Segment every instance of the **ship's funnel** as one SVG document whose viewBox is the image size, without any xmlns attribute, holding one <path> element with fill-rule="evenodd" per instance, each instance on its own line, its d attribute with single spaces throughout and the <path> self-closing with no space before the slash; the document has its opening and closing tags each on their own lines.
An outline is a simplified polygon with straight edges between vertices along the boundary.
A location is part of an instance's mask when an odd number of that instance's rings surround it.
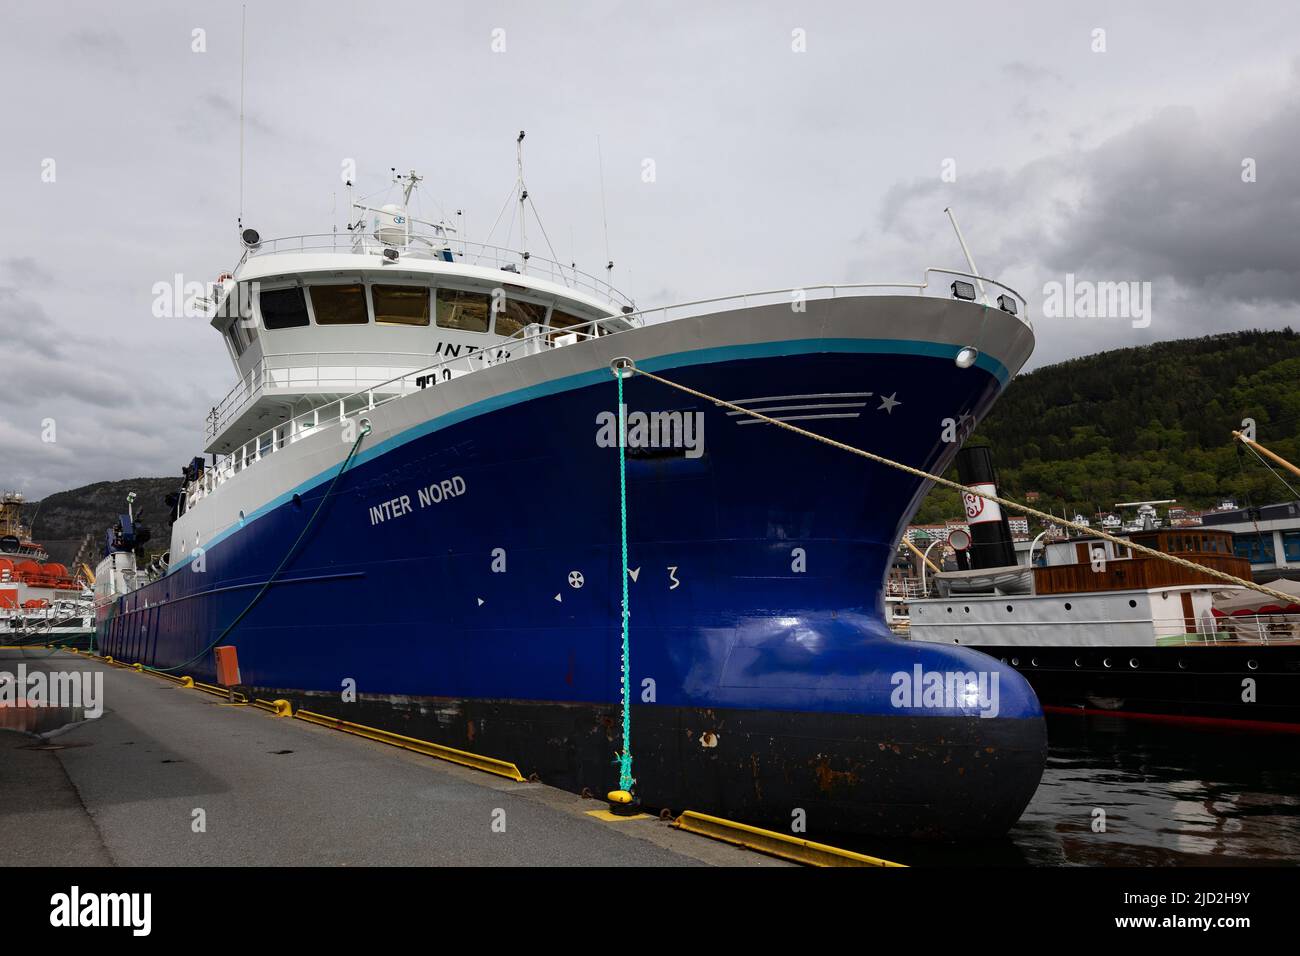
<svg viewBox="0 0 1300 956">
<path fill-rule="evenodd" d="M 1008 520 L 998 504 L 975 495 L 964 493 L 962 497 L 967 521 L 970 527 L 972 541 L 969 551 L 973 568 L 978 569 L 1004 567 L 1016 565 L 1016 558 Z M 990 494 L 997 495 L 996 478 L 993 466 L 991 451 L 987 446 L 964 447 L 955 458 L 959 479 L 962 484 Z"/>
</svg>

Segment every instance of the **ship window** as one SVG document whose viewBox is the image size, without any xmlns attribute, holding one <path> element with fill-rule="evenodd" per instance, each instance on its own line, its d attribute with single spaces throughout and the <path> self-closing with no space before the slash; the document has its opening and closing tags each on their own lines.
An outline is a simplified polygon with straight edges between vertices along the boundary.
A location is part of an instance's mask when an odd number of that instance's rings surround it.
<svg viewBox="0 0 1300 956">
<path fill-rule="evenodd" d="M 487 332 L 489 327 L 491 298 L 489 294 L 441 288 L 437 290 L 437 323 L 438 327 L 475 332 Z"/>
<path fill-rule="evenodd" d="M 586 323 L 588 320 L 573 315 L 557 309 L 553 311 L 549 325 L 553 328 L 558 329 L 566 328 Z"/>
<path fill-rule="evenodd" d="M 494 330 L 496 334 L 503 336 L 512 336 L 530 324 L 545 324 L 547 307 L 544 305 L 512 299 L 506 299 L 503 307 L 496 315 Z"/>
<path fill-rule="evenodd" d="M 553 308 L 549 324 L 550 328 L 560 330 L 576 326 L 586 325 L 589 320 Z M 578 330 L 580 339 L 585 334 L 592 334 L 592 329 L 589 327 Z M 549 338 L 550 343 L 554 342 L 558 335 L 563 333 L 553 333 Z"/>
<path fill-rule="evenodd" d="M 372 285 L 371 290 L 376 324 L 383 324 L 413 326 L 428 326 L 430 322 L 430 296 L 428 288 L 420 286 L 386 285 Z"/>
<path fill-rule="evenodd" d="M 1262 536 L 1255 534 L 1238 535 L 1234 542 L 1234 551 L 1238 557 L 1246 558 L 1251 564 L 1266 564 L 1275 562 L 1275 555 L 1273 539 L 1271 533 Z"/>
<path fill-rule="evenodd" d="M 321 285 L 310 286 L 311 303 L 317 325 L 368 324 L 368 317 L 364 285 L 358 284 Z"/>
<path fill-rule="evenodd" d="M 269 330 L 276 330 L 306 326 L 310 323 L 304 298 L 299 287 L 259 291 L 259 303 L 264 327 Z"/>
<path fill-rule="evenodd" d="M 1285 531 L 1282 535 L 1284 555 L 1287 562 L 1300 562 L 1300 531 Z"/>
<path fill-rule="evenodd" d="M 231 326 L 227 332 L 227 337 L 236 357 L 242 356 L 245 347 L 241 338 L 237 333 L 237 323 Z"/>
</svg>

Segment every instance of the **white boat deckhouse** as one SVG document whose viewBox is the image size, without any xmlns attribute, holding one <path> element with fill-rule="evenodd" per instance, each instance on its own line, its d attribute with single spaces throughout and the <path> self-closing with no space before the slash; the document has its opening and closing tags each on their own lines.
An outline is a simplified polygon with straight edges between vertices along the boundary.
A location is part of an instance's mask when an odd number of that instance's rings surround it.
<svg viewBox="0 0 1300 956">
<path fill-rule="evenodd" d="M 223 335 L 240 381 L 207 417 L 204 451 L 222 456 L 258 457 L 315 426 L 304 414 L 331 403 L 383 400 L 519 354 L 629 327 L 633 304 L 608 283 L 568 266 L 532 254 L 454 237 L 448 225 L 408 218 L 404 205 L 356 206 L 347 232 L 264 240 L 252 229 L 242 232 L 246 251 L 234 271 L 222 275 L 213 298 L 211 324 Z M 413 373 L 458 356 L 467 359 L 418 376 Z M 413 173 L 403 180 L 405 200 L 418 178 Z"/>
</svg>

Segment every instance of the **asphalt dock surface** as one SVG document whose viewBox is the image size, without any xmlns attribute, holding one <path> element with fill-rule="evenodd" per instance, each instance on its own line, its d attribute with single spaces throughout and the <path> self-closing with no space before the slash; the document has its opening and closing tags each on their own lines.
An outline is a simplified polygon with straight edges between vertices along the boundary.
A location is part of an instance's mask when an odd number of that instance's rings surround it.
<svg viewBox="0 0 1300 956">
<path fill-rule="evenodd" d="M 233 706 L 214 696 L 76 654 L 31 648 L 0 650 L 0 672 L 16 673 L 20 662 L 29 670 L 103 672 L 103 714 L 64 726 L 0 731 L 0 865 L 141 866 L 159 865 L 350 866 L 395 865 L 488 866 L 785 866 L 789 863 L 680 831 L 651 816 L 609 823 L 589 814 L 605 804 L 537 783 L 517 783 L 380 743 L 246 706 Z"/>
</svg>

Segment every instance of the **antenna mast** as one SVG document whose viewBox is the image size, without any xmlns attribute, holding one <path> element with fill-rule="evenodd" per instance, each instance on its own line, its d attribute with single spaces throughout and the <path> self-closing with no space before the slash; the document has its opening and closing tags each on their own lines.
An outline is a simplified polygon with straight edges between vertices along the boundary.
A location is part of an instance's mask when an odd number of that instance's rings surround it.
<svg viewBox="0 0 1300 956">
<path fill-rule="evenodd" d="M 985 305 L 989 304 L 988 295 L 975 263 L 964 238 L 951 207 L 946 207 L 944 211 L 948 216 L 956 234 L 960 246 L 967 261 L 970 270 Z"/>
<path fill-rule="evenodd" d="M 239 213 L 237 221 L 237 228 L 242 232 L 242 217 L 244 205 L 244 135 L 245 125 L 244 121 L 245 105 L 246 17 L 246 5 L 241 5 L 241 43 L 240 88 L 239 136 Z"/>
<path fill-rule="evenodd" d="M 526 274 L 529 253 L 527 249 L 526 216 L 525 202 L 528 196 L 524 181 L 522 154 L 522 143 L 525 137 L 525 131 L 521 130 L 517 138 L 517 186 L 521 231 L 522 274 Z"/>
<path fill-rule="evenodd" d="M 604 238 L 604 245 L 607 263 L 606 269 L 607 275 L 607 284 L 612 288 L 612 270 L 614 265 L 609 253 L 609 243 L 605 188 L 603 173 L 603 155 L 599 134 L 597 134 L 598 158 L 602 207 L 602 218 Z"/>
</svg>

